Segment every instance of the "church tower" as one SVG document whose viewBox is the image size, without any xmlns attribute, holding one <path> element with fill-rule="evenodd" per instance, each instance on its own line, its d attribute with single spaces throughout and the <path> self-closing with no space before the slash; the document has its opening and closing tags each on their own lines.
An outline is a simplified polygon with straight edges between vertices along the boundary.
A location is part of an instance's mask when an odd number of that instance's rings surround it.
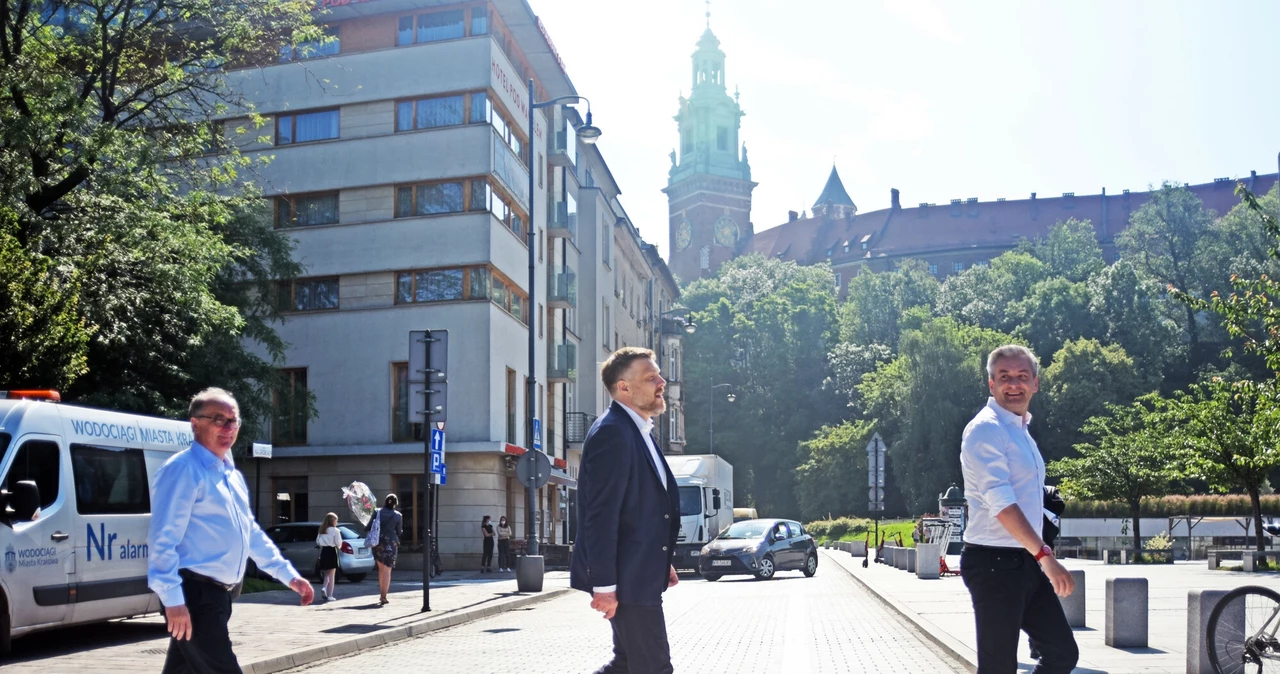
<svg viewBox="0 0 1280 674">
<path fill-rule="evenodd" d="M 672 150 L 668 186 L 663 190 L 669 200 L 669 267 L 683 284 L 714 273 L 723 262 L 736 256 L 753 233 L 750 220 L 751 194 L 756 184 L 751 179 L 746 147 L 739 139 L 740 120 L 744 114 L 739 104 L 737 91 L 730 97 L 725 84 L 725 54 L 719 49 L 719 41 L 710 29 L 709 22 L 692 56 L 692 89 L 688 99 L 681 95 L 676 120 L 679 133 L 679 152 Z"/>
</svg>

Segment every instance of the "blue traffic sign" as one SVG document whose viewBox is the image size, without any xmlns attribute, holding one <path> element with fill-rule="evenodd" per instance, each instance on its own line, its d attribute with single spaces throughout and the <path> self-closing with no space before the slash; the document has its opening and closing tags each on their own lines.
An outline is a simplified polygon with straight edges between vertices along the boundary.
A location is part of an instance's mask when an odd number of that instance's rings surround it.
<svg viewBox="0 0 1280 674">
<path fill-rule="evenodd" d="M 430 438 L 430 467 L 431 473 L 438 474 L 442 474 L 445 457 L 445 435 L 444 431 L 432 428 Z"/>
<path fill-rule="evenodd" d="M 440 478 L 439 485 L 445 485 L 447 481 L 447 465 L 443 464 L 442 463 L 440 473 Z"/>
<path fill-rule="evenodd" d="M 533 421 L 533 448 L 536 450 L 542 450 L 541 429 L 541 420 L 536 418 Z"/>
</svg>

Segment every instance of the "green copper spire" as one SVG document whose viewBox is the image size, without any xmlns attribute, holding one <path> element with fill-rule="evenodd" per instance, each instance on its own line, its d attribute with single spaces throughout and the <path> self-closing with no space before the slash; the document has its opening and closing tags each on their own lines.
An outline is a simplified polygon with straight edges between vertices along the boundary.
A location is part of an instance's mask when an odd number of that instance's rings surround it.
<svg viewBox="0 0 1280 674">
<path fill-rule="evenodd" d="M 681 95 L 679 102 L 679 111 L 676 116 L 680 137 L 679 152 L 672 152 L 672 165 L 669 175 L 670 185 L 692 174 L 709 174 L 750 181 L 750 172 L 745 145 L 739 140 L 740 120 L 744 114 L 738 102 L 736 93 L 731 97 L 727 91 L 725 77 L 725 53 L 719 48 L 720 42 L 710 28 L 708 3 L 708 25 L 698 41 L 692 56 L 692 90 L 688 99 Z"/>
</svg>

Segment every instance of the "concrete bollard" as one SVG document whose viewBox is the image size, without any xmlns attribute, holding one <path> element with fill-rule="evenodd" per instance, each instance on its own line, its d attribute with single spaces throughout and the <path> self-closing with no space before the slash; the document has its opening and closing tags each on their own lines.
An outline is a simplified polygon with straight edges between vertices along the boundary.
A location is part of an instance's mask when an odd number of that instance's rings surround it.
<svg viewBox="0 0 1280 674">
<path fill-rule="evenodd" d="M 1148 647 L 1148 582 L 1146 578 L 1110 578 L 1106 580 L 1105 605 L 1105 645 L 1116 648 Z"/>
<path fill-rule="evenodd" d="M 1257 572 L 1257 567 L 1258 553 L 1255 551 L 1244 551 L 1242 554 L 1242 570 L 1245 572 Z"/>
<path fill-rule="evenodd" d="M 1074 583 L 1074 590 L 1071 595 L 1059 599 L 1070 627 L 1086 627 L 1086 603 L 1085 580 L 1085 570 L 1070 570 Z"/>
<path fill-rule="evenodd" d="M 896 547 L 893 550 L 893 563 L 894 567 L 900 570 L 905 569 L 905 558 L 904 549 Z"/>
<path fill-rule="evenodd" d="M 928 544 L 922 543 L 917 546 L 915 574 L 920 579 L 936 579 L 940 577 L 940 563 L 941 553 L 939 544 Z"/>
<path fill-rule="evenodd" d="M 917 564 L 917 550 L 914 548 L 904 548 L 905 558 L 905 570 L 912 574 L 916 574 Z"/>
<path fill-rule="evenodd" d="M 1187 674 L 1215 674 L 1208 658 L 1207 645 L 1207 629 L 1209 617 L 1215 605 L 1228 592 L 1224 590 L 1210 590 L 1194 589 L 1188 591 L 1187 628 Z M 1243 634 L 1245 626 L 1244 601 L 1234 603 L 1222 613 L 1219 619 L 1220 628 L 1233 628 Z"/>
</svg>

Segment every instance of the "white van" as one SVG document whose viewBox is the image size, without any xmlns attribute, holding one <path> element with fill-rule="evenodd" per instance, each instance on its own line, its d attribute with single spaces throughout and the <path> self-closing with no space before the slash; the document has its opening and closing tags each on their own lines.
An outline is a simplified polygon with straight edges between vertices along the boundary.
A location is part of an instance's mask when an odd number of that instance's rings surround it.
<svg viewBox="0 0 1280 674">
<path fill-rule="evenodd" d="M 16 393 L 32 398 L 37 392 L 1 392 L 0 407 L 0 548 L 0 655 L 8 652 L 11 638 L 49 628 L 159 612 L 159 599 L 147 588 L 148 536 L 152 475 L 172 454 L 188 447 L 193 439 L 190 423 L 27 399 L 12 399 Z M 48 392 L 51 400 L 58 400 L 56 392 Z"/>
</svg>

